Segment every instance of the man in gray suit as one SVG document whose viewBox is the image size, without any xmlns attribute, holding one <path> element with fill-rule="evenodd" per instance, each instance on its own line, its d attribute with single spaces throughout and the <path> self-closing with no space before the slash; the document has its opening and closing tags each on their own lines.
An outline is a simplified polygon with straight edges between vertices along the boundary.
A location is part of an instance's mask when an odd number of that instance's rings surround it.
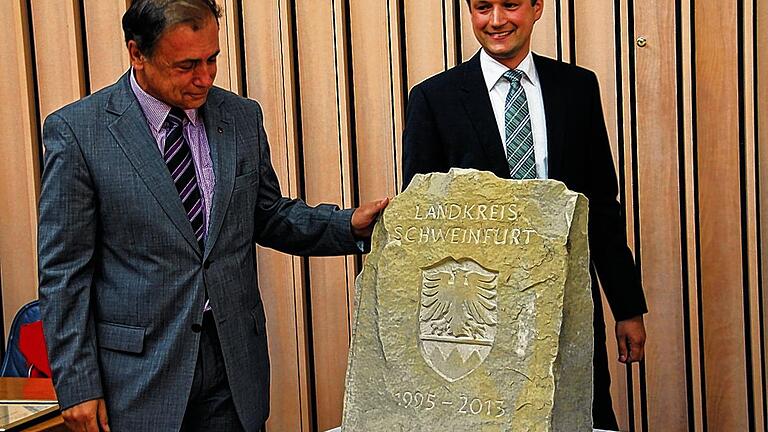
<svg viewBox="0 0 768 432">
<path fill-rule="evenodd" d="M 331 205 L 311 206 L 282 197 L 274 170 L 258 104 L 213 86 L 216 70 L 220 10 L 213 0 L 134 0 L 122 20 L 132 67 L 117 83 L 48 116 L 44 126 L 45 161 L 39 210 L 39 251 L 40 295 L 44 326 L 56 389 L 65 422 L 72 430 L 165 431 L 177 430 L 256 431 L 263 427 L 269 411 L 269 372 L 264 310 L 257 287 L 255 243 L 294 254 L 319 255 L 360 253 L 360 240 L 368 237 L 377 214 L 387 205 L 387 199 L 366 204 L 355 210 L 341 210 Z"/>
</svg>

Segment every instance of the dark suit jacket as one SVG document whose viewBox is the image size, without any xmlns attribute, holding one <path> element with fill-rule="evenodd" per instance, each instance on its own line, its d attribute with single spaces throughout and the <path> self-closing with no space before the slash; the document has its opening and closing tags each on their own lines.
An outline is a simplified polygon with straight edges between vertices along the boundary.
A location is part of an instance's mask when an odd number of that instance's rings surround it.
<svg viewBox="0 0 768 432">
<path fill-rule="evenodd" d="M 269 370 L 264 311 L 257 284 L 255 243 L 295 254 L 342 254 L 359 252 L 350 227 L 351 211 L 325 204 L 312 209 L 300 201 L 283 198 L 272 165 L 259 104 L 214 87 L 201 111 L 207 133 L 216 180 L 205 250 L 200 250 L 176 189 L 125 74 L 116 84 L 51 114 L 45 121 L 43 139 L 46 150 L 39 211 L 39 265 L 42 314 L 57 395 L 63 409 L 89 399 L 105 397 L 112 431 L 179 430 L 192 384 L 197 356 L 205 293 L 210 297 L 235 407 L 246 430 L 257 430 L 267 419 L 269 406 Z"/>
<path fill-rule="evenodd" d="M 549 178 L 563 181 L 570 189 L 584 194 L 589 200 L 589 231 L 591 256 L 616 321 L 648 312 L 640 281 L 627 243 L 624 217 L 617 199 L 617 181 L 601 106 L 597 79 L 593 73 L 582 68 L 534 55 L 534 62 L 541 82 L 547 128 Z M 503 147 L 482 73 L 479 53 L 470 60 L 433 77 L 414 87 L 409 96 L 403 146 L 404 188 L 417 173 L 446 172 L 452 167 L 471 168 L 490 171 L 502 178 L 511 178 Z M 596 324 L 603 329 L 602 312 L 593 272 L 593 297 L 596 301 Z"/>
</svg>

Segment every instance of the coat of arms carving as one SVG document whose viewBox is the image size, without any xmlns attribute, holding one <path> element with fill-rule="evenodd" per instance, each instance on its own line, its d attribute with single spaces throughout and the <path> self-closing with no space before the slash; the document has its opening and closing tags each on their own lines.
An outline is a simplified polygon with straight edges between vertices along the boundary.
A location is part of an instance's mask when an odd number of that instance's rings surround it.
<svg viewBox="0 0 768 432">
<path fill-rule="evenodd" d="M 423 358 L 432 369 L 449 382 L 457 381 L 472 372 L 486 359 L 492 349 L 497 329 L 497 287 L 498 273 L 486 269 L 469 257 L 458 260 L 447 258 L 429 267 L 422 269 L 422 281 L 419 317 L 420 327 L 420 347 Z"/>
</svg>

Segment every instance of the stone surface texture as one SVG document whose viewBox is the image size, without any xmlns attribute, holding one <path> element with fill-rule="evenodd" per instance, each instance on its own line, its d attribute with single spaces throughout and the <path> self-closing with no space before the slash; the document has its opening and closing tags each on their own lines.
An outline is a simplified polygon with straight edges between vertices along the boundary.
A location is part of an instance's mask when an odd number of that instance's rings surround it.
<svg viewBox="0 0 768 432">
<path fill-rule="evenodd" d="M 454 169 L 448 174 L 417 175 L 407 190 L 392 200 L 373 232 L 372 250 L 357 281 L 355 318 L 347 377 L 342 430 L 346 432 L 409 431 L 591 431 L 592 369 L 593 340 L 587 229 L 587 202 L 584 197 L 551 180 L 504 181 L 485 171 Z"/>
</svg>

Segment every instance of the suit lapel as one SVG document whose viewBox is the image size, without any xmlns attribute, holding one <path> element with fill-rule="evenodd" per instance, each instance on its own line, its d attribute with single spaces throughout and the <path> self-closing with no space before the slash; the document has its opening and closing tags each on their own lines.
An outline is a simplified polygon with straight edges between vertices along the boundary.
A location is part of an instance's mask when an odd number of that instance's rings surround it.
<svg viewBox="0 0 768 432">
<path fill-rule="evenodd" d="M 464 65 L 464 75 L 462 81 L 461 97 L 465 108 L 488 162 L 487 167 L 498 176 L 502 178 L 509 178 L 510 174 L 497 124 L 494 117 L 493 110 L 480 65 L 480 56 L 479 52 Z"/>
<path fill-rule="evenodd" d="M 165 213 L 191 246 L 199 252 L 199 247 L 172 179 L 158 149 L 156 142 L 151 134 L 142 110 L 130 87 L 129 71 L 120 80 L 117 87 L 109 99 L 106 110 L 118 116 L 108 127 L 111 133 L 142 180 Z"/>
<path fill-rule="evenodd" d="M 214 88 L 209 95 L 209 99 L 202 113 L 205 124 L 206 132 L 216 177 L 216 183 L 214 191 L 210 220 L 208 224 L 208 234 L 204 258 L 208 256 L 219 234 L 233 191 L 236 166 L 236 134 L 232 118 L 226 110 L 222 99 L 218 98 Z"/>
<path fill-rule="evenodd" d="M 540 82 L 546 119 L 547 139 L 548 177 L 554 179 L 561 179 L 562 173 L 563 154 L 565 142 L 565 125 L 567 124 L 565 103 L 561 96 L 566 93 L 561 89 L 562 85 L 557 76 L 550 60 L 534 54 L 533 57 Z"/>
</svg>

